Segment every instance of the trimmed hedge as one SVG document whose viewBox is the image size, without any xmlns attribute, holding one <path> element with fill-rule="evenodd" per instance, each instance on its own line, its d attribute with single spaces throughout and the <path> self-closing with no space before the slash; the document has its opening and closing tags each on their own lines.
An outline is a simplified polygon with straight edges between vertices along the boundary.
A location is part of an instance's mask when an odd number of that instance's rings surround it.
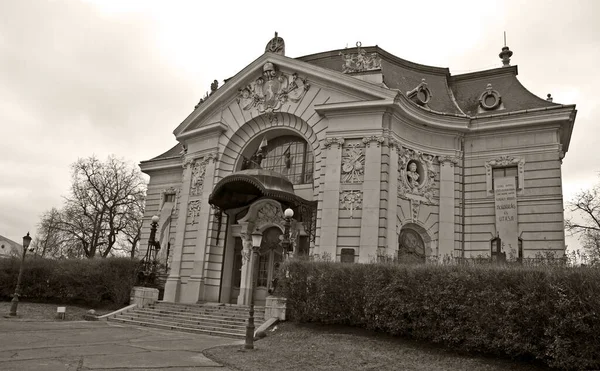
<svg viewBox="0 0 600 371">
<path fill-rule="evenodd" d="M 97 305 L 102 303 L 111 305 L 120 306 L 128 303 L 130 298 L 130 292 L 136 281 L 136 275 L 140 261 L 127 258 L 87 259 L 83 260 L 53 260 L 38 258 L 26 259 L 23 273 L 21 298 L 34 301 Z M 0 259 L 0 299 L 10 299 L 14 293 L 21 259 L 14 259 Z"/>
<path fill-rule="evenodd" d="M 301 322 L 314 322 L 349 325 L 447 345 L 458 350 L 473 351 L 524 359 L 538 359 L 552 367 L 564 369 L 600 369 L 600 269 L 591 267 L 545 267 L 349 264 L 327 262 L 289 261 L 280 268 L 277 294 L 287 297 L 289 319 Z"/>
</svg>

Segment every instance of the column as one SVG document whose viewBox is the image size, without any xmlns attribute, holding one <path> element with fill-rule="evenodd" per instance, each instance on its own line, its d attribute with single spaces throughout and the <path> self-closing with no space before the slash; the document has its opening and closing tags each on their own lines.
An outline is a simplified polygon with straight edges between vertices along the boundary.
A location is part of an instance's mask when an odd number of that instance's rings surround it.
<svg viewBox="0 0 600 371">
<path fill-rule="evenodd" d="M 198 218 L 198 229 L 194 254 L 194 264 L 191 276 L 187 283 L 189 288 L 187 291 L 191 294 L 185 301 L 194 303 L 204 299 L 205 268 L 207 256 L 211 246 L 207 246 L 208 240 L 208 231 L 210 218 L 212 213 L 212 209 L 208 202 L 214 181 L 216 154 L 212 153 L 202 157 L 201 164 L 204 168 L 204 176 L 202 180 L 202 189 L 199 193 L 201 194 L 201 205 L 200 214 Z"/>
<path fill-rule="evenodd" d="M 176 230 L 175 242 L 174 245 L 173 258 L 171 263 L 170 272 L 165 284 L 165 288 L 163 300 L 169 302 L 176 302 L 179 298 L 179 294 L 181 282 L 180 274 L 181 262 L 183 251 L 183 246 L 185 231 L 187 220 L 187 211 L 189 198 L 192 167 L 193 161 L 190 159 L 185 159 L 183 167 L 184 167 L 180 200 Z"/>
<path fill-rule="evenodd" d="M 387 244 L 385 252 L 386 255 L 394 255 L 398 247 L 397 219 L 398 189 L 398 179 L 399 175 L 398 162 L 398 152 L 400 144 L 395 140 L 391 138 L 389 140 L 389 162 L 388 195 L 387 224 L 387 236 L 386 240 Z"/>
<path fill-rule="evenodd" d="M 455 214 L 455 197 L 454 166 L 457 162 L 457 159 L 448 156 L 438 157 L 440 164 L 440 195 L 439 220 L 438 259 L 442 259 L 447 256 L 453 256 L 455 240 L 454 236 Z"/>
<path fill-rule="evenodd" d="M 340 190 L 340 178 L 342 150 L 342 146 L 344 142 L 344 138 L 326 138 L 324 144 L 326 155 L 325 165 L 326 169 L 324 177 L 323 196 L 321 219 L 321 225 L 319 249 L 318 253 L 322 254 L 326 252 L 330 254 L 335 259 L 337 243 Z"/>
<path fill-rule="evenodd" d="M 241 236 L 243 248 L 242 251 L 242 263 L 241 276 L 240 289 L 237 302 L 238 305 L 249 305 L 251 294 L 250 287 L 252 270 L 250 268 L 252 263 L 252 240 L 251 235 L 248 231 L 248 222 L 242 224 L 242 229 Z"/>
<path fill-rule="evenodd" d="M 362 186 L 363 192 L 361 227 L 359 247 L 359 263 L 366 263 L 377 260 L 377 251 L 379 243 L 379 229 L 380 209 L 381 187 L 381 154 L 382 150 L 381 146 L 384 140 L 382 136 L 372 136 L 362 139 L 365 144 L 365 158 L 364 181 Z"/>
</svg>

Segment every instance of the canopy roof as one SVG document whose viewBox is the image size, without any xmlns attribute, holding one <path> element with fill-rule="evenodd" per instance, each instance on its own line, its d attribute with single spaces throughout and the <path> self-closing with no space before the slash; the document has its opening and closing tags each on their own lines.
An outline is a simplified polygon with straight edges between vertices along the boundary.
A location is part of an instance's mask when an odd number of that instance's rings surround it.
<svg viewBox="0 0 600 371">
<path fill-rule="evenodd" d="M 296 206 L 313 204 L 313 203 L 298 196 L 294 193 L 293 184 L 282 174 L 270 170 L 262 169 L 249 169 L 233 173 L 225 177 L 218 182 L 209 198 L 210 204 L 224 210 L 243 207 L 262 197 L 268 197 L 287 204 Z"/>
</svg>

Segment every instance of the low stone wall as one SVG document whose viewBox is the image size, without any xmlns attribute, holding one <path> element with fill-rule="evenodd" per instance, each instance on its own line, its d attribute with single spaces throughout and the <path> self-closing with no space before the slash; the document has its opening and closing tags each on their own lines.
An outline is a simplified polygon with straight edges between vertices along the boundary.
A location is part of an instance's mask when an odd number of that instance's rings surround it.
<svg viewBox="0 0 600 371">
<path fill-rule="evenodd" d="M 138 308 L 142 308 L 148 305 L 155 303 L 158 299 L 159 294 L 159 290 L 154 288 L 141 287 L 137 286 L 132 288 L 130 299 L 130 304 L 137 304 Z"/>
</svg>

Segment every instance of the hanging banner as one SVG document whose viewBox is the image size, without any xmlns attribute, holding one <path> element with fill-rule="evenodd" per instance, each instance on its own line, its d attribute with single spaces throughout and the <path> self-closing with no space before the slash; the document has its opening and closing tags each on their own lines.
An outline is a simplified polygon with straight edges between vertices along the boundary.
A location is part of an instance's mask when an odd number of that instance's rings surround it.
<svg viewBox="0 0 600 371">
<path fill-rule="evenodd" d="M 496 221 L 496 230 L 501 240 L 501 252 L 504 252 L 507 260 L 515 260 L 518 256 L 518 232 L 517 209 L 517 202 L 515 177 L 502 177 L 500 178 L 494 178 L 495 209 Z"/>
</svg>

